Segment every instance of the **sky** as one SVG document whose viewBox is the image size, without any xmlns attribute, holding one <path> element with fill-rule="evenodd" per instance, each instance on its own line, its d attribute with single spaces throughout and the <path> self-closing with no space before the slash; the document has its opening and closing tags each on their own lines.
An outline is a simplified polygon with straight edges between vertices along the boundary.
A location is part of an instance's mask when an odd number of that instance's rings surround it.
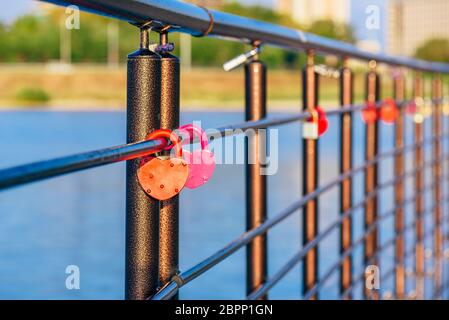
<svg viewBox="0 0 449 320">
<path fill-rule="evenodd" d="M 386 12 L 387 0 L 351 0 L 351 23 L 354 27 L 356 38 L 359 39 L 374 41 L 378 42 L 381 46 L 381 47 L 385 48 L 386 36 L 385 31 L 387 28 L 386 14 L 381 14 Z M 365 20 L 367 16 L 365 10 L 369 5 L 373 5 L 379 7 L 380 13 L 380 29 L 369 29 L 365 27 Z"/>
<path fill-rule="evenodd" d="M 30 0 L 20 0 L 8 1 L 2 0 L 0 4 L 0 20 L 3 22 L 9 22 L 13 20 L 18 16 L 23 14 L 29 11 L 35 5 L 36 1 Z"/>
</svg>

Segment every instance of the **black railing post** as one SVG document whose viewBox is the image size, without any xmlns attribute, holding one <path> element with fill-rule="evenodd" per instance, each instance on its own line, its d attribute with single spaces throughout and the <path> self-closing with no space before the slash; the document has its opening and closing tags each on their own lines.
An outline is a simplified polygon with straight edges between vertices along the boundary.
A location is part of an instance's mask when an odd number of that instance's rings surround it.
<svg viewBox="0 0 449 320">
<path fill-rule="evenodd" d="M 303 194 L 306 195 L 314 191 L 318 185 L 318 140 L 310 139 L 303 139 Z M 315 55 L 313 50 L 307 51 L 307 63 L 303 71 L 303 109 L 313 112 L 318 104 L 318 76 L 315 71 L 314 59 Z M 314 199 L 307 202 L 303 209 L 303 245 L 305 245 L 317 236 L 318 228 L 318 199 Z M 318 278 L 318 248 L 315 247 L 307 253 L 303 262 L 303 294 L 307 293 L 317 282 Z M 311 299 L 317 299 L 317 295 L 313 295 Z"/>
<path fill-rule="evenodd" d="M 170 199 L 160 202 L 160 228 L 159 253 L 160 257 L 159 264 L 159 276 L 160 284 L 163 285 L 171 280 L 173 276 L 177 274 L 179 267 L 179 195 Z M 173 130 L 179 127 L 180 109 L 180 63 L 177 57 L 168 53 L 162 52 L 161 54 L 161 110 L 160 127 L 166 129 Z M 167 44 L 168 40 L 168 34 L 164 32 L 160 34 L 160 41 L 161 45 Z M 178 295 L 173 298 L 177 299 Z"/>
<path fill-rule="evenodd" d="M 257 131 L 253 134 L 248 136 L 246 152 L 246 229 L 250 230 L 260 225 L 266 220 L 267 214 L 266 175 L 262 173 L 262 166 L 265 162 L 264 155 L 265 155 L 266 141 L 262 135 Z M 262 119 L 266 117 L 266 66 L 259 60 L 257 55 L 253 60 L 245 65 L 245 89 L 246 121 L 254 121 Z M 247 245 L 246 258 L 247 256 L 246 269 L 247 284 L 246 289 L 248 295 L 267 280 L 267 236 L 265 234 L 255 238 Z M 267 295 L 261 298 L 266 299 Z"/>
<path fill-rule="evenodd" d="M 444 285 L 442 295 L 442 299 L 449 299 L 449 248 L 447 244 L 449 237 L 449 227 L 448 223 L 449 219 L 449 169 L 448 165 L 449 163 L 449 143 L 442 143 L 442 160 L 441 168 L 443 176 L 443 183 L 444 203 L 442 217 L 442 225 L 443 223 L 442 231 L 443 237 L 442 241 L 443 261 L 442 271 L 443 275 L 443 281 Z M 445 85 L 448 78 L 446 74 L 442 79 L 442 94 L 443 98 L 441 131 L 443 135 L 442 138 L 445 142 L 448 138 L 449 126 L 449 119 L 448 114 L 449 110 L 449 100 L 447 86 Z"/>
<path fill-rule="evenodd" d="M 404 211 L 405 189 L 404 175 L 405 171 L 404 154 L 404 134 L 405 130 L 404 113 L 404 107 L 403 102 L 405 99 L 405 78 L 402 72 L 394 75 L 394 98 L 399 105 L 398 115 L 395 124 L 395 146 L 396 150 L 401 150 L 395 155 L 394 166 L 395 177 L 401 177 L 395 184 L 395 229 L 397 236 L 395 244 L 395 264 L 396 268 L 395 275 L 395 283 L 396 299 L 404 299 L 405 289 L 405 254 L 404 239 L 405 215 Z"/>
<path fill-rule="evenodd" d="M 423 81 L 421 73 L 416 73 L 414 81 L 414 97 L 417 110 L 414 117 L 414 141 L 417 146 L 415 150 L 415 157 L 414 166 L 416 171 L 415 176 L 415 192 L 416 196 L 415 200 L 416 226 L 416 259 L 415 264 L 416 284 L 416 295 L 418 298 L 423 296 L 424 288 L 424 222 L 423 218 L 424 210 L 424 198 L 422 194 L 424 182 L 424 171 L 422 167 L 424 164 L 424 146 L 422 145 L 423 141 L 423 122 L 424 118 L 422 113 L 423 97 L 424 92 L 423 87 Z"/>
<path fill-rule="evenodd" d="M 352 156 L 352 112 L 347 112 L 340 115 L 340 174 L 344 174 L 352 170 L 353 161 Z M 353 74 L 348 65 L 348 59 L 344 58 L 343 63 L 343 67 L 340 72 L 340 104 L 343 109 L 347 108 L 353 104 Z M 352 178 L 349 177 L 341 182 L 340 187 L 340 214 L 343 214 L 352 208 Z M 352 285 L 352 258 L 349 254 L 343 261 L 340 267 L 340 293 L 343 294 Z M 340 237 L 340 255 L 350 249 L 352 242 L 352 220 L 349 216 L 341 222 Z M 353 298 L 350 292 L 347 296 L 342 298 L 349 299 Z"/>
<path fill-rule="evenodd" d="M 370 69 L 366 77 L 366 99 L 367 103 L 377 103 L 380 99 L 380 77 L 376 71 L 377 64 L 376 61 L 369 61 L 369 67 Z M 378 140 L 379 134 L 378 125 L 378 121 L 366 124 L 365 145 L 365 161 L 371 161 L 375 159 L 378 153 Z M 374 230 L 367 233 L 365 240 L 365 267 L 369 263 L 377 265 L 376 253 L 378 244 L 378 230 L 377 226 L 372 229 Z M 378 161 L 374 164 L 368 165 L 365 170 L 365 197 L 367 197 L 376 190 L 378 183 Z M 372 228 L 372 225 L 376 223 L 378 204 L 378 198 L 376 194 L 365 202 L 365 230 L 367 231 Z M 378 299 L 378 293 L 376 289 L 369 290 L 368 288 L 364 288 L 365 298 L 370 297 L 374 299 Z"/>
<path fill-rule="evenodd" d="M 440 75 L 436 75 L 432 82 L 432 99 L 434 100 L 433 117 L 432 122 L 433 126 L 433 136 L 435 139 L 433 145 L 433 159 L 436 161 L 433 167 L 434 193 L 434 222 L 435 226 L 434 241 L 434 270 L 435 290 L 436 294 L 440 291 L 442 283 L 442 267 L 441 265 L 443 249 L 443 238 L 441 226 L 442 218 L 442 205 L 441 203 L 442 199 L 441 180 L 442 176 L 441 153 L 441 136 L 442 132 L 441 127 L 441 118 L 442 114 L 441 110 L 442 86 Z"/>
<path fill-rule="evenodd" d="M 144 299 L 155 293 L 158 286 L 159 234 L 159 202 L 148 196 L 140 186 L 137 179 L 137 171 L 139 167 L 139 159 L 127 161 L 126 188 L 126 284 L 125 295 L 126 299 Z M 128 56 L 127 103 L 127 142 L 143 141 L 148 133 L 159 127 L 161 78 L 161 62 L 160 57 L 148 49 L 149 41 L 149 31 L 145 27 L 141 31 L 141 48 Z"/>
</svg>

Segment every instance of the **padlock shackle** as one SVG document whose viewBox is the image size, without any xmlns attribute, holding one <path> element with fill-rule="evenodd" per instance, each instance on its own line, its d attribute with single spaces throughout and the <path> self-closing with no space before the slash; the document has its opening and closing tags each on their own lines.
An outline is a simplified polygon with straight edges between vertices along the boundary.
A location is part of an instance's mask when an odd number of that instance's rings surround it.
<svg viewBox="0 0 449 320">
<path fill-rule="evenodd" d="M 190 142 L 192 142 L 195 134 L 199 139 L 201 144 L 201 149 L 204 150 L 208 150 L 209 143 L 206 135 L 203 129 L 192 124 L 187 124 L 180 127 L 179 130 L 188 132 L 190 137 Z"/>
<path fill-rule="evenodd" d="M 304 121 L 315 123 L 318 127 L 318 136 L 321 137 L 327 131 L 328 127 L 328 122 L 327 118 L 326 113 L 322 107 L 318 106 L 314 107 L 316 108 L 311 109 L 307 109 L 307 112 L 311 115 Z"/>
<path fill-rule="evenodd" d="M 146 138 L 146 140 L 154 139 L 159 138 L 164 138 L 171 142 L 171 146 L 175 149 L 175 153 L 177 157 L 181 158 L 182 156 L 182 147 L 180 141 L 181 143 L 179 136 L 174 133 L 173 131 L 166 129 L 158 129 L 149 134 Z M 167 148 L 163 148 L 160 150 L 164 150 Z"/>
<path fill-rule="evenodd" d="M 317 109 L 315 108 L 313 109 L 307 109 L 307 111 L 310 115 L 310 117 L 306 119 L 306 121 L 311 122 L 318 123 L 319 117 L 319 113 Z"/>
<path fill-rule="evenodd" d="M 372 124 L 378 121 L 380 113 L 379 110 L 380 109 L 377 104 L 376 102 L 367 101 L 364 108 L 362 110 L 360 114 L 364 123 L 367 124 Z"/>
</svg>

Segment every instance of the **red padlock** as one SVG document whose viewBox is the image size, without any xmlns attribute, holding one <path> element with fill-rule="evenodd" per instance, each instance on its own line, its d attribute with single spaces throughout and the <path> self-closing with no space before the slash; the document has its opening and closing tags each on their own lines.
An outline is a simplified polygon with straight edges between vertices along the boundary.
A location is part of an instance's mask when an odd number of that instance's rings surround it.
<svg viewBox="0 0 449 320">
<path fill-rule="evenodd" d="M 325 111 L 320 106 L 316 106 L 316 108 L 315 108 L 318 113 L 318 134 L 320 137 L 325 134 L 329 126 L 329 124 Z"/>
<path fill-rule="evenodd" d="M 361 111 L 361 115 L 362 119 L 365 124 L 372 124 L 376 122 L 378 118 L 378 112 L 377 108 L 376 103 L 371 102 L 367 102 L 365 108 Z"/>
<path fill-rule="evenodd" d="M 177 195 L 184 187 L 189 174 L 189 169 L 186 162 L 182 157 L 182 150 L 179 137 L 169 130 L 161 129 L 162 130 L 157 130 L 148 135 L 146 139 L 166 138 L 171 141 L 175 153 L 175 157 L 146 157 L 142 159 L 140 168 L 138 170 L 137 175 L 140 185 L 147 194 L 158 200 L 167 200 Z"/>
<path fill-rule="evenodd" d="M 393 124 L 396 120 L 399 115 L 399 111 L 398 108 L 394 99 L 389 98 L 384 100 L 381 107 L 379 111 L 379 117 L 384 123 L 389 124 Z"/>
<path fill-rule="evenodd" d="M 405 110 L 406 114 L 410 115 L 414 115 L 417 111 L 417 105 L 415 101 L 413 100 L 411 101 L 410 101 L 407 105 Z"/>
<path fill-rule="evenodd" d="M 416 98 L 410 101 L 407 105 L 406 109 L 406 113 L 409 115 L 413 115 L 414 117 L 418 114 L 422 115 L 424 112 L 425 101 L 424 100 L 422 97 L 416 97 Z"/>
</svg>

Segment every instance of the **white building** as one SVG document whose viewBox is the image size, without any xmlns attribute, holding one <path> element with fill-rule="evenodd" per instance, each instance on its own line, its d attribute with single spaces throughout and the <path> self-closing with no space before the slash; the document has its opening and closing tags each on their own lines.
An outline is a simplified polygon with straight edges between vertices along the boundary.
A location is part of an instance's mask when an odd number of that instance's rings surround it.
<svg viewBox="0 0 449 320">
<path fill-rule="evenodd" d="M 343 23 L 350 23 L 350 0 L 276 0 L 276 10 L 282 13 L 291 15 L 294 20 L 302 24 L 307 25 L 317 20 L 330 19 L 336 22 Z"/>
<path fill-rule="evenodd" d="M 393 54 L 410 56 L 414 54 L 417 48 L 431 38 L 444 38 L 449 39 L 449 0 L 389 0 L 387 12 L 388 19 L 387 21 L 386 40 L 387 52 Z"/>
</svg>

